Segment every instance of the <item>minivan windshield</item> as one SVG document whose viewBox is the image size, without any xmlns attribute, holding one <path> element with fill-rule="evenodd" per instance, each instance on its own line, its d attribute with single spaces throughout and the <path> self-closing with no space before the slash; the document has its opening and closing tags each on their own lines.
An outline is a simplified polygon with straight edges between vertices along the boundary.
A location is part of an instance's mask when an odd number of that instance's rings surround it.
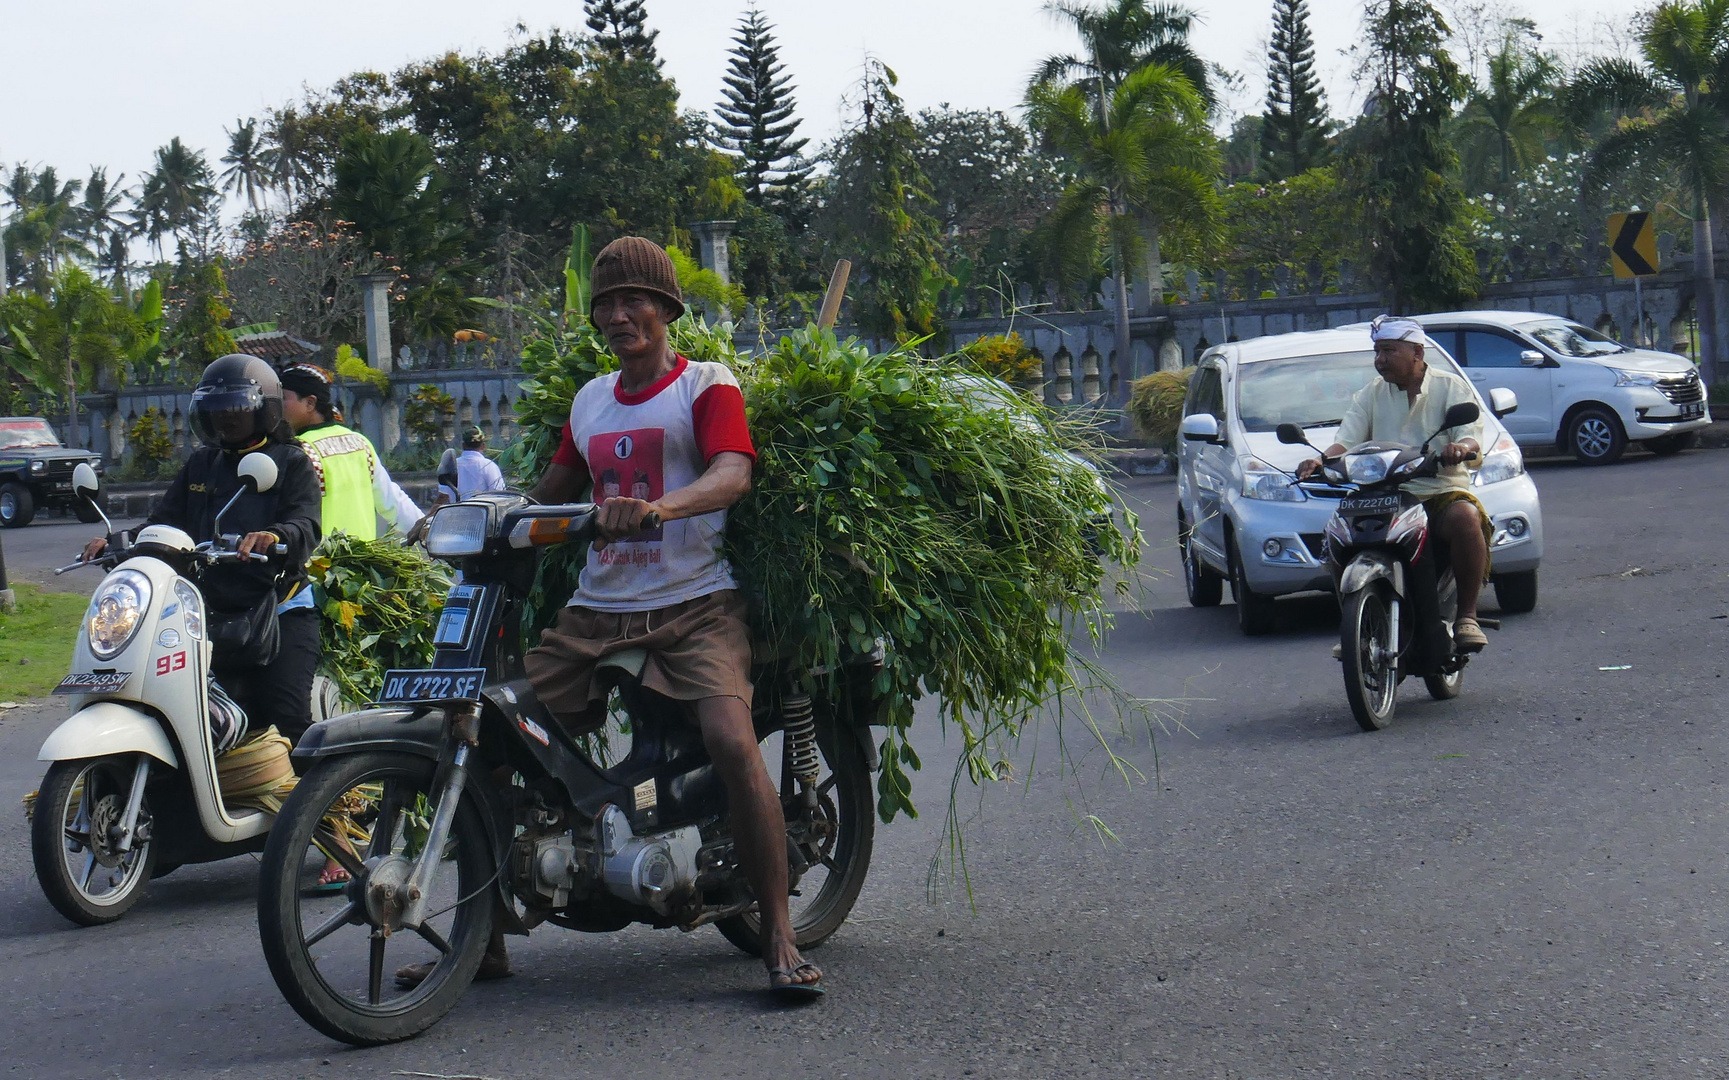
<svg viewBox="0 0 1729 1080">
<path fill-rule="evenodd" d="M 1630 352 L 1630 348 L 1595 330 L 1567 320 L 1557 319 L 1550 321 L 1523 325 L 1519 327 L 1541 343 L 1562 356 L 1588 358 Z"/>
<path fill-rule="evenodd" d="M 1347 353 L 1315 355 L 1240 364 L 1237 370 L 1239 420 L 1248 432 L 1273 432 L 1280 423 L 1292 422 L 1304 428 L 1334 426 L 1341 422 L 1354 394 L 1379 376 L 1375 372 L 1372 352 L 1366 350 Z"/>
<path fill-rule="evenodd" d="M 0 449 L 24 449 L 42 447 L 55 447 L 59 445 L 57 437 L 46 421 L 38 418 L 0 419 Z"/>
</svg>

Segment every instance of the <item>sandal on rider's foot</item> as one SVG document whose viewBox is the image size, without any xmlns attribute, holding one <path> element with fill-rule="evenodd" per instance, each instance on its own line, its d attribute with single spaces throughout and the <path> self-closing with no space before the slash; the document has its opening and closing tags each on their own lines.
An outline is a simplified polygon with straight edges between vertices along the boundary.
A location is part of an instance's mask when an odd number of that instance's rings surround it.
<svg viewBox="0 0 1729 1080">
<path fill-rule="evenodd" d="M 437 964 L 431 962 L 406 965 L 396 970 L 394 976 L 395 982 L 400 989 L 413 989 L 428 977 Z M 506 978 L 513 974 L 507 957 L 495 956 L 489 953 L 484 955 L 474 981 L 488 981 Z"/>
<path fill-rule="evenodd" d="M 790 968 L 769 967 L 770 991 L 772 995 L 787 1003 L 798 1003 L 814 1001 L 826 994 L 821 985 L 821 972 L 813 963 L 805 962 Z M 811 983 L 798 981 L 800 974 L 807 969 L 816 973 L 817 979 Z M 785 982 L 776 982 L 783 978 Z"/>
<path fill-rule="evenodd" d="M 1453 632 L 1455 647 L 1459 652 L 1480 652 L 1487 646 L 1488 641 L 1476 618 L 1465 617 L 1458 620 Z"/>
<path fill-rule="evenodd" d="M 351 881 L 347 871 L 339 866 L 327 866 L 321 874 L 317 883 L 302 890 L 302 896 L 314 896 L 341 893 Z"/>
</svg>

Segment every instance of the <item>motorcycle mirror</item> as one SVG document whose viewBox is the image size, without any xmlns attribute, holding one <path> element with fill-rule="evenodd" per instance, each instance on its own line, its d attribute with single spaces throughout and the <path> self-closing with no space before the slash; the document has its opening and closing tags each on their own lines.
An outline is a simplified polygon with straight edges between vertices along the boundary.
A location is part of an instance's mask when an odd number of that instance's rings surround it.
<svg viewBox="0 0 1729 1080">
<path fill-rule="evenodd" d="M 457 452 L 453 449 L 446 448 L 440 459 L 436 474 L 437 482 L 456 490 L 458 485 Z"/>
<path fill-rule="evenodd" d="M 1448 409 L 1443 419 L 1443 428 L 1451 428 L 1475 422 L 1479 418 L 1481 411 L 1477 403 L 1468 401 L 1455 404 Z"/>
<path fill-rule="evenodd" d="M 278 478 L 278 468 L 273 459 L 262 453 L 254 452 L 244 456 L 238 466 L 237 473 L 243 484 L 250 490 L 256 493 L 268 492 L 274 487 Z"/>
<path fill-rule="evenodd" d="M 75 467 L 72 480 L 75 492 L 81 497 L 94 500 L 99 492 L 99 480 L 92 466 L 87 462 L 81 462 Z"/>
<path fill-rule="evenodd" d="M 1290 445 L 1305 445 L 1308 441 L 1300 426 L 1289 422 L 1277 424 L 1276 435 L 1280 443 Z"/>
</svg>

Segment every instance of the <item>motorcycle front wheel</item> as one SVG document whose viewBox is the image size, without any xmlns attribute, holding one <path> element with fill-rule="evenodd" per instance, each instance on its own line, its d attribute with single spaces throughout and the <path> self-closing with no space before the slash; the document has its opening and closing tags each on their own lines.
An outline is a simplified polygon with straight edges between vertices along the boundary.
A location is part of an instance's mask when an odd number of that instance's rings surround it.
<svg viewBox="0 0 1729 1080">
<path fill-rule="evenodd" d="M 1352 712 L 1363 731 L 1383 730 L 1393 720 L 1398 682 L 1396 648 L 1391 635 L 1391 626 L 1386 599 L 1382 591 L 1373 584 L 1352 594 L 1345 599 L 1341 624 L 1341 641 L 1344 684 Z"/>
<path fill-rule="evenodd" d="M 495 867 L 483 817 L 468 794 L 461 798 L 437 872 L 429 889 L 429 915 L 420 928 L 398 927 L 386 933 L 377 924 L 367 902 L 367 876 L 384 860 L 415 862 L 434 812 L 434 762 L 420 757 L 386 751 L 371 751 L 323 759 L 303 776 L 275 822 L 264 852 L 259 894 L 259 930 L 267 964 L 281 992 L 303 1019 L 327 1036 L 360 1047 L 411 1038 L 438 1021 L 452 1009 L 475 977 L 491 930 Z M 329 856 L 349 872 L 351 883 L 340 893 L 320 893 L 315 886 Z M 392 976 L 403 965 L 428 964 L 432 968 L 413 988 L 399 989 Z"/>
<path fill-rule="evenodd" d="M 815 850 L 817 858 L 794 887 L 796 895 L 789 897 L 789 910 L 797 949 L 816 948 L 840 928 L 856 902 L 868 872 L 874 840 L 875 815 L 872 777 L 856 738 L 850 730 L 842 728 L 819 734 L 818 745 L 823 767 L 817 783 L 818 801 L 816 818 L 826 824 L 826 834 Z M 759 913 L 751 912 L 716 922 L 717 929 L 738 948 L 756 957 L 763 954 L 762 920 Z M 784 760 L 784 747 L 781 757 L 781 794 L 790 814 L 796 799 L 796 784 Z"/>
<path fill-rule="evenodd" d="M 46 772 L 39 791 L 31 822 L 32 857 L 44 895 L 61 915 L 85 927 L 118 921 L 141 898 L 154 870 L 155 845 L 147 838 L 123 854 L 115 849 L 113 831 L 123 819 L 136 771 L 136 759 L 131 756 L 54 762 Z M 146 798 L 141 803 L 137 821 L 147 834 L 151 819 Z"/>
</svg>

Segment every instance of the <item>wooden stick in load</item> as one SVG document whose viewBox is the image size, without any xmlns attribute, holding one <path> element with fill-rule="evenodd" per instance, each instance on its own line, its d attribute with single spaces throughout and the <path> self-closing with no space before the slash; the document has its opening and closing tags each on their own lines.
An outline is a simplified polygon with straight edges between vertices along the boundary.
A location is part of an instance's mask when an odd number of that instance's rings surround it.
<svg viewBox="0 0 1729 1080">
<path fill-rule="evenodd" d="M 825 330 L 832 329 L 838 317 L 839 308 L 844 295 L 850 272 L 850 261 L 842 259 L 835 264 L 823 302 L 818 321 L 818 328 Z"/>
</svg>

